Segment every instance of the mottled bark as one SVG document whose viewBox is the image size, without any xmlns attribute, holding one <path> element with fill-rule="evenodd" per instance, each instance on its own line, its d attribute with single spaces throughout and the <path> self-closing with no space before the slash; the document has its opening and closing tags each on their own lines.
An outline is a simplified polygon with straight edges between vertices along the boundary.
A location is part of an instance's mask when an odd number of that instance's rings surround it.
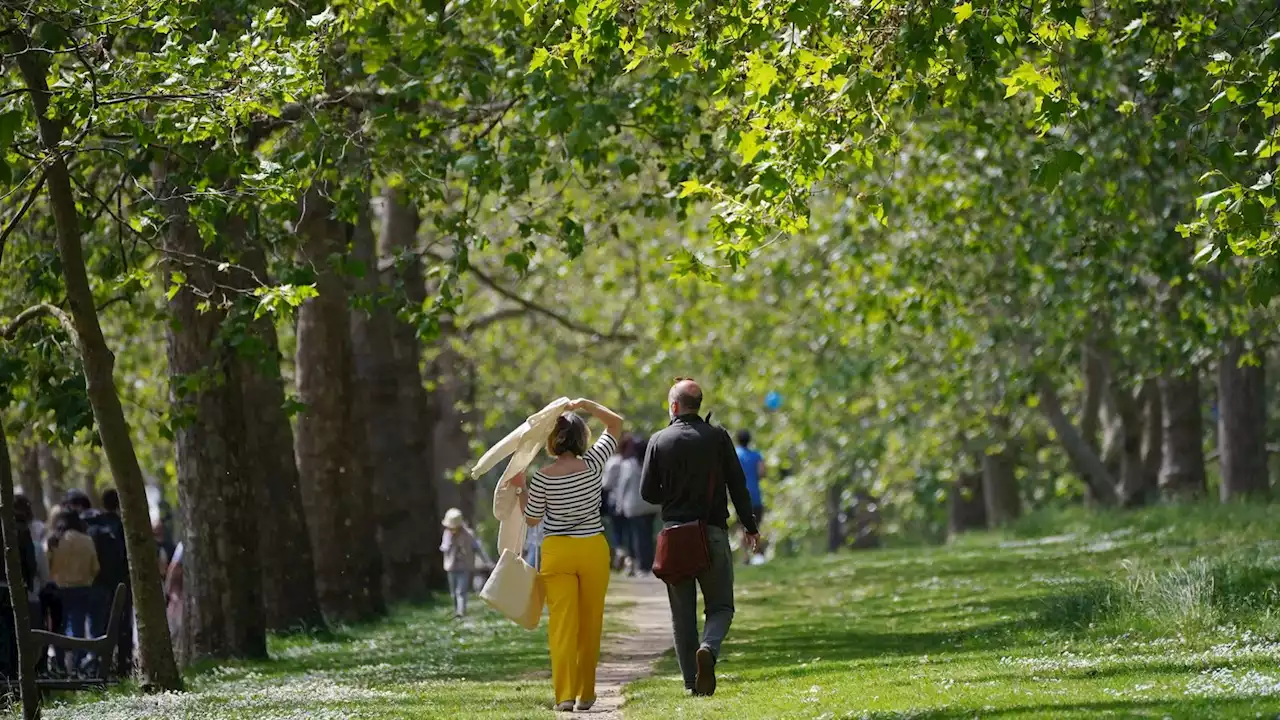
<svg viewBox="0 0 1280 720">
<path fill-rule="evenodd" d="M 1265 498 L 1270 494 L 1267 448 L 1267 396 L 1262 353 L 1256 353 L 1249 363 L 1244 363 L 1245 349 L 1242 338 L 1234 338 L 1226 343 L 1219 363 L 1218 384 L 1218 436 L 1221 473 L 1220 497 L 1224 501 L 1248 497 Z"/>
<path fill-rule="evenodd" d="M 1083 399 L 1079 424 L 1081 434 L 1084 440 L 1095 453 L 1101 452 L 1102 448 L 1099 440 L 1100 418 L 1107 383 L 1106 372 L 1106 365 L 1103 361 L 1097 342 L 1092 338 L 1083 344 Z"/>
<path fill-rule="evenodd" d="M 1142 444 L 1142 474 L 1141 495 L 1128 498 L 1129 505 L 1148 504 L 1158 498 L 1160 469 L 1163 462 L 1163 408 L 1157 380 L 1150 379 L 1144 382 L 1140 395 L 1143 415 Z"/>
<path fill-rule="evenodd" d="M 1115 439 L 1117 464 L 1116 476 L 1121 505 L 1128 507 L 1138 506 L 1146 502 L 1147 486 L 1146 466 L 1144 462 L 1143 443 L 1142 400 L 1129 392 L 1128 388 L 1113 383 L 1108 392 L 1110 405 L 1114 414 Z"/>
<path fill-rule="evenodd" d="M 264 612 L 267 628 L 276 632 L 310 631 L 325 627 L 317 593 L 313 554 L 294 449 L 294 434 L 285 406 L 285 389 L 280 370 L 281 352 L 272 316 L 249 320 L 247 339 L 236 358 L 245 422 L 244 470 L 246 478 L 257 491 L 256 506 L 262 575 Z M 236 276 L 239 286 L 250 287 L 252 276 L 264 283 L 270 282 L 265 257 L 260 249 L 246 247 L 241 257 L 242 270 Z"/>
<path fill-rule="evenodd" d="M 994 528 L 1005 526 L 1019 517 L 1021 510 L 1019 491 L 1015 472 L 1014 455 L 1007 447 L 994 452 L 984 452 L 981 457 L 982 493 L 984 502 L 987 527 Z"/>
<path fill-rule="evenodd" d="M 439 499 L 435 466 L 435 416 L 430 398 L 423 384 L 422 348 L 415 326 L 404 319 L 393 317 L 391 321 L 392 371 L 396 379 L 398 404 L 393 421 L 400 427 L 415 464 L 408 470 L 406 487 L 420 516 L 430 518 L 443 517 L 443 508 Z M 408 307 L 421 307 L 425 301 L 426 291 L 419 256 L 409 253 L 415 246 L 419 222 L 416 211 L 400 191 L 389 187 L 383 194 L 382 234 L 379 239 L 379 255 L 386 268 L 382 278 L 387 287 L 403 293 Z M 445 589 L 446 581 L 439 549 L 440 529 L 434 521 L 419 527 L 418 549 L 425 563 L 415 572 L 426 581 L 428 589 Z"/>
<path fill-rule="evenodd" d="M 1100 457 L 1087 443 L 1065 413 L 1056 387 L 1050 379 L 1042 374 L 1035 377 L 1037 391 L 1040 397 L 1040 408 L 1053 428 L 1060 442 L 1067 453 L 1074 470 L 1084 481 L 1090 500 L 1100 505 L 1109 506 L 1115 505 L 1118 500 L 1114 480 Z"/>
<path fill-rule="evenodd" d="M 32 627 L 27 594 L 28 590 L 23 576 L 19 543 L 19 527 L 15 516 L 13 475 L 7 437 L 0 421 L 0 526 L 3 532 L 5 570 L 8 581 L 8 592 L 15 628 L 23 629 Z M 29 633 L 18 631 L 16 639 L 18 662 L 17 674 L 24 720 L 37 720 L 40 716 L 40 698 L 35 681 L 35 671 L 38 649 Z"/>
<path fill-rule="evenodd" d="M 1203 446 L 1203 426 L 1199 378 L 1193 371 L 1183 376 L 1166 375 L 1160 378 L 1159 386 L 1163 411 L 1162 460 L 1159 482 L 1161 492 L 1168 497 L 1183 499 L 1204 496 L 1207 487 Z"/>
<path fill-rule="evenodd" d="M 45 154 L 46 190 L 56 229 L 56 238 L 70 316 L 99 435 L 121 498 L 139 638 L 139 674 L 144 687 L 162 690 L 179 690 L 183 686 L 170 642 L 153 536 L 151 532 L 144 482 L 113 376 L 114 358 L 103 336 L 93 295 L 86 272 L 81 239 L 81 221 L 62 147 L 63 123 L 50 111 L 46 55 L 29 51 L 26 34 L 15 30 L 9 36 L 15 59 L 28 88 L 38 128 L 40 146 Z"/>
<path fill-rule="evenodd" d="M 433 389 L 431 414 L 433 431 L 433 472 L 437 480 L 437 489 L 442 507 L 457 507 L 469 518 L 475 518 L 475 484 L 469 475 L 464 475 L 459 482 L 454 471 L 466 465 L 472 459 L 469 447 L 470 439 L 465 429 L 471 417 L 474 389 L 471 369 L 466 358 L 454 350 L 447 335 L 439 341 L 437 353 L 428 370 Z"/>
<path fill-rule="evenodd" d="M 982 489 L 982 472 L 965 472 L 958 476 L 949 491 L 948 514 L 948 536 L 955 536 L 968 531 L 987 528 L 985 504 Z"/>
<path fill-rule="evenodd" d="M 351 326 L 360 414 L 363 418 L 369 451 L 366 455 L 365 476 L 371 478 L 379 545 L 383 566 L 383 585 L 387 600 L 393 602 L 422 600 L 429 596 L 428 577 L 422 570 L 433 560 L 425 551 L 422 534 L 424 512 L 421 494 L 426 479 L 419 476 L 423 456 L 408 434 L 411 430 L 402 421 L 401 375 L 398 371 L 392 334 L 395 320 L 386 302 L 387 290 L 379 280 L 377 249 L 368 212 L 363 212 L 355 229 L 352 240 L 353 257 L 367 269 L 354 283 L 357 305 L 352 311 Z"/>
<path fill-rule="evenodd" d="M 30 501 L 34 518 L 42 522 L 46 521 L 48 517 L 48 508 L 45 497 L 44 484 L 40 469 L 38 445 L 32 440 L 29 433 L 25 433 L 27 437 L 19 440 L 18 447 L 19 460 L 17 478 L 21 494 L 25 496 Z"/>
<path fill-rule="evenodd" d="M 187 280 L 168 301 L 167 339 L 172 414 L 177 419 L 174 436 L 177 459 L 177 478 L 184 539 L 184 638 L 179 642 L 185 662 L 222 657 L 266 658 L 266 631 L 262 608 L 262 579 L 258 557 L 256 491 L 244 472 L 244 415 L 233 350 L 219 337 L 225 317 L 217 284 L 226 280 L 215 272 L 216 262 L 195 260 L 209 255 L 181 197 L 184 188 L 168 184 L 164 168 L 157 165 L 156 174 L 169 223 L 165 236 L 165 268 L 168 274 L 183 273 Z"/>
<path fill-rule="evenodd" d="M 344 279 L 331 264 L 331 258 L 346 252 L 347 227 L 332 217 L 333 209 L 323 192 L 314 187 L 306 193 L 300 225 L 304 259 L 315 268 L 318 296 L 304 302 L 299 310 L 297 336 L 297 382 L 299 398 L 305 407 L 297 419 L 296 453 L 315 560 L 318 597 L 327 617 L 340 622 L 366 620 L 386 611 L 381 584 L 376 526 L 372 520 L 370 479 L 364 475 L 365 436 L 356 405 L 347 287 Z"/>
<path fill-rule="evenodd" d="M 844 483 L 838 482 L 828 488 L 826 494 L 827 538 L 827 552 L 832 553 L 839 551 L 844 546 L 844 530 L 842 514 L 843 508 L 843 502 Z"/>
<path fill-rule="evenodd" d="M 65 467 L 55 447 L 41 441 L 36 448 L 38 468 L 43 478 L 43 486 L 44 498 L 47 508 L 52 509 L 61 504 L 65 491 L 69 489 L 66 483 Z"/>
</svg>

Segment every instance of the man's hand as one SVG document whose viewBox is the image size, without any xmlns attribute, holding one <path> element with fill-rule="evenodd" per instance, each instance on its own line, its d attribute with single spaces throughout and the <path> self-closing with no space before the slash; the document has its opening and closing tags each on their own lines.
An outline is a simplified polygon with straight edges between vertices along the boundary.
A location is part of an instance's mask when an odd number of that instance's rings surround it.
<svg viewBox="0 0 1280 720">
<path fill-rule="evenodd" d="M 761 539 L 759 533 L 755 534 L 746 534 L 744 537 L 745 544 L 750 551 L 754 553 L 760 546 Z"/>
</svg>

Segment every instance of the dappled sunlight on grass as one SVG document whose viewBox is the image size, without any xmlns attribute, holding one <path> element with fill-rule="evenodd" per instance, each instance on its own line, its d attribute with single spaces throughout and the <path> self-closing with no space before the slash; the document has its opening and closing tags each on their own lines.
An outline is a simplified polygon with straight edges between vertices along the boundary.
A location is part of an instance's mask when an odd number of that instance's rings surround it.
<svg viewBox="0 0 1280 720">
<path fill-rule="evenodd" d="M 906 548 L 784 562 L 739 571 L 738 617 L 719 666 L 722 682 L 715 699 L 685 697 L 669 658 L 659 676 L 629 688 L 628 718 L 779 718 L 1170 717 L 1275 717 L 1280 711 L 1280 630 L 1275 618 L 1276 585 L 1280 584 L 1280 528 L 1259 508 L 1205 508 L 1202 524 L 1197 509 L 1181 507 L 1089 518 L 1071 512 L 1056 525 L 1042 515 L 1028 521 L 1040 536 L 1019 526 L 1001 534 L 972 535 L 944 548 Z"/>
</svg>

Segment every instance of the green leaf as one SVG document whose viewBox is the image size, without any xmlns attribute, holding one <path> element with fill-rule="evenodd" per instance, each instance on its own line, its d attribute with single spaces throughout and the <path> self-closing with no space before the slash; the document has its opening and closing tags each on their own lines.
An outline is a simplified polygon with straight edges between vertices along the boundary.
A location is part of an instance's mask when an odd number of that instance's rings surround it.
<svg viewBox="0 0 1280 720">
<path fill-rule="evenodd" d="M 760 133 L 753 131 L 743 133 L 737 147 L 737 151 L 742 157 L 743 164 L 750 164 L 759 153 L 763 149 L 759 142 L 761 138 Z"/>
<path fill-rule="evenodd" d="M 1060 183 L 1065 174 L 1079 171 L 1083 164 L 1084 157 L 1080 153 L 1066 149 L 1059 149 L 1044 163 L 1038 168 L 1035 177 L 1035 182 L 1049 190 L 1056 188 Z"/>
<path fill-rule="evenodd" d="M 754 52 L 748 59 L 747 75 L 746 79 L 747 89 L 762 98 L 768 95 L 779 76 L 778 71 L 758 54 Z"/>
<path fill-rule="evenodd" d="M 967 2 L 957 6 L 953 10 L 957 24 L 961 24 L 966 20 L 973 15 L 974 11 L 971 2 Z"/>
<path fill-rule="evenodd" d="M 621 177 L 625 179 L 640 173 L 641 168 L 638 162 L 633 158 L 626 156 L 618 160 L 617 165 Z"/>
<path fill-rule="evenodd" d="M 524 275 L 527 271 L 530 264 L 530 259 L 524 253 L 518 252 L 510 252 L 504 258 L 504 265 L 512 268 L 519 274 Z"/>
<path fill-rule="evenodd" d="M 1092 34 L 1092 29 L 1086 19 L 1082 16 L 1076 18 L 1074 26 L 1074 32 L 1078 40 L 1087 40 Z"/>
<path fill-rule="evenodd" d="M 531 73 L 544 66 L 550 59 L 550 53 L 544 48 L 535 48 L 527 73 Z"/>
<path fill-rule="evenodd" d="M 678 197 L 683 198 L 704 192 L 706 189 L 697 179 L 691 179 L 681 183 L 681 190 Z"/>
<path fill-rule="evenodd" d="M 20 110 L 14 110 L 0 114 L 0 149 L 12 143 L 17 132 L 22 126 L 24 115 Z"/>
</svg>

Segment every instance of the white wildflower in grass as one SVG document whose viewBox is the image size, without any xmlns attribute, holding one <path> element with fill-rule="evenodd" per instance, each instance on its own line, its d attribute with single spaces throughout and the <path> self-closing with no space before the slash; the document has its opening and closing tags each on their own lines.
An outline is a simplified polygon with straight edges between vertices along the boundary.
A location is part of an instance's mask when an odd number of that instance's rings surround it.
<svg viewBox="0 0 1280 720">
<path fill-rule="evenodd" d="M 1186 695 L 1197 697 L 1265 697 L 1280 696 L 1280 677 L 1259 672 L 1255 670 L 1239 671 L 1226 668 L 1220 668 L 1212 670 L 1207 670 L 1187 683 Z"/>
</svg>

